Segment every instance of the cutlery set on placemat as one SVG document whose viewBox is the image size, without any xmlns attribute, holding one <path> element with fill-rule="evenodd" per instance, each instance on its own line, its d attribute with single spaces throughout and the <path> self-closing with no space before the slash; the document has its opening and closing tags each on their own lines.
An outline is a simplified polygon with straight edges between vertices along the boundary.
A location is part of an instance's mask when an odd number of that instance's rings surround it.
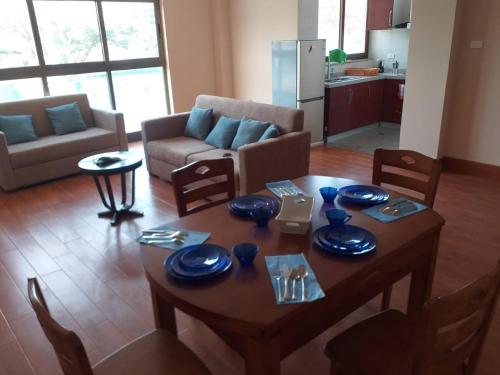
<svg viewBox="0 0 500 375">
<path fill-rule="evenodd" d="M 320 193 L 324 200 L 325 214 L 329 224 L 318 228 L 311 234 L 311 240 L 316 247 L 330 254 L 349 256 L 361 256 L 375 251 L 377 244 L 376 237 L 366 229 L 346 223 L 353 217 L 347 211 L 334 207 L 336 197 L 341 204 L 367 206 L 361 212 L 383 222 L 390 222 L 426 209 L 426 206 L 403 197 L 389 200 L 389 194 L 379 187 L 367 185 L 349 185 L 339 189 L 330 186 L 322 187 Z M 167 274 L 179 280 L 194 281 L 215 277 L 229 270 L 232 265 L 232 255 L 238 258 L 241 267 L 252 266 L 254 259 L 259 251 L 259 245 L 252 243 L 242 243 L 234 246 L 232 252 L 214 244 L 202 244 L 210 237 L 210 233 L 194 231 L 165 226 L 144 230 L 138 239 L 140 243 L 172 249 L 174 252 L 166 258 L 164 265 Z M 315 197 L 309 197 L 291 181 L 287 180 L 266 184 L 267 188 L 283 202 L 269 195 L 250 195 L 238 197 L 228 203 L 228 209 L 232 214 L 241 218 L 253 220 L 257 227 L 267 227 L 269 220 L 276 215 L 280 230 L 285 233 L 306 234 L 311 223 Z M 284 304 L 310 302 L 325 296 L 304 254 L 296 254 L 265 257 L 266 266 L 270 275 L 277 304 Z"/>
</svg>

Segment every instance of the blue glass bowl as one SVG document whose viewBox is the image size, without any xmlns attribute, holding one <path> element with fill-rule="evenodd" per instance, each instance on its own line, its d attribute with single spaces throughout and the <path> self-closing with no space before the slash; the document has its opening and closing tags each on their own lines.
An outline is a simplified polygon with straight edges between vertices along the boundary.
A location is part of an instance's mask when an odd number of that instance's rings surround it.
<svg viewBox="0 0 500 375">
<path fill-rule="evenodd" d="M 243 243 L 233 246 L 233 252 L 239 261 L 242 266 L 250 266 L 253 262 L 254 259 L 259 251 L 259 245 L 252 243 Z"/>
<path fill-rule="evenodd" d="M 352 215 L 346 214 L 348 213 L 344 210 L 340 209 L 330 209 L 325 212 L 325 215 L 329 222 L 331 227 L 335 227 L 345 225 L 352 217 Z"/>
<path fill-rule="evenodd" d="M 262 207 L 257 207 L 253 209 L 252 208 L 251 215 L 252 219 L 255 221 L 257 226 L 260 227 L 266 227 L 269 221 L 272 217 L 274 212 L 270 207 L 264 206 Z"/>
<path fill-rule="evenodd" d="M 333 201 L 334 201 L 338 191 L 338 189 L 333 187 L 323 187 L 319 189 L 320 193 L 323 198 L 325 203 L 333 203 Z"/>
</svg>

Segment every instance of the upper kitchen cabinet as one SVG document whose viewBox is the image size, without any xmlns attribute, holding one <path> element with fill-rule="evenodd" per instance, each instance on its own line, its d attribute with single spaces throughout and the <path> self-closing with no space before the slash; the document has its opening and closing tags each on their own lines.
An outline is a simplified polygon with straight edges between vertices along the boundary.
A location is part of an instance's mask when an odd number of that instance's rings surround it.
<svg viewBox="0 0 500 375">
<path fill-rule="evenodd" d="M 371 30 L 388 30 L 386 29 L 405 27 L 410 22 L 411 4 L 411 0 L 368 0 L 368 29 Z"/>
</svg>

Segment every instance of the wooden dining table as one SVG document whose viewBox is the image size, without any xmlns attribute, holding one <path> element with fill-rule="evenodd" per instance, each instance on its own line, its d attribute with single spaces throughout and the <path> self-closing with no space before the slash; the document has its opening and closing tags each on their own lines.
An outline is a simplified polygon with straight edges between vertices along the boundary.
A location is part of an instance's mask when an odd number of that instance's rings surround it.
<svg viewBox="0 0 500 375">
<path fill-rule="evenodd" d="M 334 204 L 324 204 L 318 188 L 325 186 L 340 187 L 358 183 L 348 179 L 318 176 L 306 176 L 294 180 L 295 184 L 315 200 L 310 230 L 304 235 L 282 233 L 277 222 L 271 219 L 267 228 L 259 228 L 251 221 L 237 217 L 230 213 L 225 203 L 179 219 L 168 224 L 175 227 L 212 233 L 208 242 L 230 249 L 236 244 L 244 242 L 255 242 L 261 247 L 252 267 L 240 267 L 236 259 L 231 269 L 214 279 L 188 283 L 175 280 L 166 274 L 163 264 L 170 251 L 147 245 L 141 245 L 141 255 L 147 278 L 151 287 L 156 326 L 176 334 L 175 308 L 203 322 L 244 358 L 246 374 L 280 374 L 280 361 L 406 275 L 411 274 L 407 314 L 417 320 L 424 304 L 430 297 L 439 238 L 444 219 L 430 208 L 390 223 L 382 223 L 361 212 L 364 207 L 344 204 L 336 200 Z M 326 297 L 313 302 L 281 305 L 276 304 L 272 281 L 266 267 L 264 256 L 304 253 Z M 315 247 L 312 242 L 312 234 L 315 229 L 328 224 L 324 211 L 334 207 L 346 209 L 353 216 L 350 223 L 364 228 L 373 233 L 377 240 L 377 248 L 373 253 L 358 257 L 336 256 Z M 270 191 L 264 190 L 256 194 L 273 195 Z M 400 195 L 389 190 L 392 198 Z"/>
</svg>

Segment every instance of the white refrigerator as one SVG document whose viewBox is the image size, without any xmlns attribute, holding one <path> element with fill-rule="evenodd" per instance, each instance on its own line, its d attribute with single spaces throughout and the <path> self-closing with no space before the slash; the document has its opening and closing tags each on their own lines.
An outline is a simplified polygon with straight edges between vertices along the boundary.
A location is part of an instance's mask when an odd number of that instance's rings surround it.
<svg viewBox="0 0 500 375">
<path fill-rule="evenodd" d="M 272 41 L 272 91 L 273 104 L 302 109 L 304 110 L 304 129 L 310 131 L 312 143 L 323 141 L 324 115 L 324 95 L 325 91 L 324 82 L 326 40 L 306 40 Z"/>
</svg>

